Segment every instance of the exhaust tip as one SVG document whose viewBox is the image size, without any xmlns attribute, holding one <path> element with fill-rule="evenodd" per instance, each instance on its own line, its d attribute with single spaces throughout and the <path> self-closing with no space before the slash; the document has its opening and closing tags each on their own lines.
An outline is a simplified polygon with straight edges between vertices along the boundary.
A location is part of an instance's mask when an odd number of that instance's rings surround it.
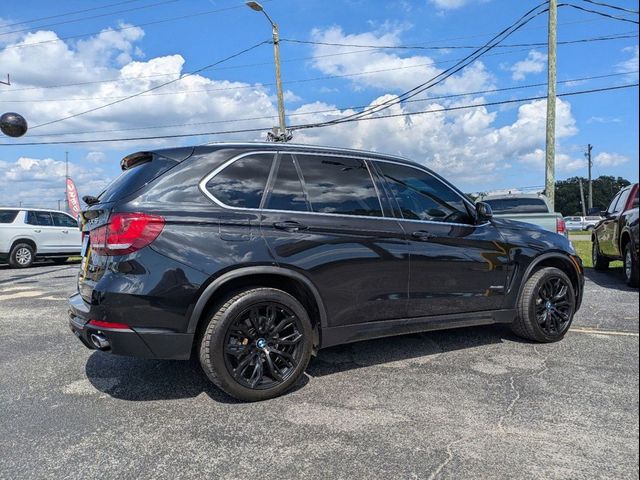
<svg viewBox="0 0 640 480">
<path fill-rule="evenodd" d="M 90 335 L 90 340 L 94 347 L 98 349 L 99 350 L 106 350 L 110 348 L 110 343 L 107 338 L 100 334 L 94 333 Z"/>
</svg>

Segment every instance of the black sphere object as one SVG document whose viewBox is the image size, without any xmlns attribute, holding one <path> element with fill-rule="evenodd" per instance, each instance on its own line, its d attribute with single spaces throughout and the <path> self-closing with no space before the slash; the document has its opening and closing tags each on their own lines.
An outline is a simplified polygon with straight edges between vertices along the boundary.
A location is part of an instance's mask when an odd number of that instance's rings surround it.
<svg viewBox="0 0 640 480">
<path fill-rule="evenodd" d="M 0 130 L 6 135 L 12 137 L 19 137 L 25 134 L 28 128 L 27 122 L 24 117 L 14 112 L 8 112 L 0 116 Z"/>
</svg>

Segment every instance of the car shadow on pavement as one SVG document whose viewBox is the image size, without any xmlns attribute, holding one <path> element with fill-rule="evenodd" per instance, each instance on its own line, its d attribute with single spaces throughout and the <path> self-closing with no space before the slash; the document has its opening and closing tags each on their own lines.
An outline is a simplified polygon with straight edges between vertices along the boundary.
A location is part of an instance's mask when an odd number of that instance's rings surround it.
<svg viewBox="0 0 640 480">
<path fill-rule="evenodd" d="M 497 344 L 506 340 L 527 342 L 513 335 L 507 325 L 486 326 L 398 336 L 321 349 L 311 361 L 305 374 L 290 392 L 303 388 L 311 377 L 320 377 L 350 370 L 382 364 L 390 364 L 394 362 L 419 363 L 427 362 L 443 353 L 490 344 Z M 94 351 L 87 361 L 85 369 L 88 379 L 96 389 L 114 398 L 131 401 L 167 400 L 196 397 L 202 393 L 207 394 L 212 400 L 223 403 L 240 403 L 212 385 L 196 361 L 173 361 L 149 360 L 117 356 Z"/>
<path fill-rule="evenodd" d="M 611 268 L 605 271 L 597 271 L 592 268 L 585 268 L 585 277 L 596 284 L 602 287 L 616 289 L 631 292 L 637 291 L 639 289 L 631 287 L 626 284 L 622 267 L 617 268 Z"/>
</svg>

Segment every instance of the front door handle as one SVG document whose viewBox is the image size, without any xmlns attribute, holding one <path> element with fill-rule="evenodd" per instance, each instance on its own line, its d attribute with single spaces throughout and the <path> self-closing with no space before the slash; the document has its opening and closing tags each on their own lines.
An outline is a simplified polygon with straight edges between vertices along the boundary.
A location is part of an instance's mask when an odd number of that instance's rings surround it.
<svg viewBox="0 0 640 480">
<path fill-rule="evenodd" d="M 63 230 L 62 233 L 67 234 L 70 232 L 67 230 Z"/>
<path fill-rule="evenodd" d="M 282 222 L 276 222 L 272 225 L 277 229 L 289 232 L 295 232 L 309 228 L 307 226 L 295 221 L 284 221 Z"/>
<path fill-rule="evenodd" d="M 415 239 L 419 241 L 429 241 L 437 237 L 432 233 L 426 231 L 420 230 L 411 233 L 411 236 Z"/>
<path fill-rule="evenodd" d="M 41 233 L 41 229 L 34 229 L 34 232 L 37 233 Z"/>
</svg>

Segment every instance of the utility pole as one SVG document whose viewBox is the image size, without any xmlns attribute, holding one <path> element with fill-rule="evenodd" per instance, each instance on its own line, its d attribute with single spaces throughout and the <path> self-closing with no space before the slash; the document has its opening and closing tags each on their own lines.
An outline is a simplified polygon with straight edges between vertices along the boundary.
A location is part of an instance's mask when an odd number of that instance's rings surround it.
<svg viewBox="0 0 640 480">
<path fill-rule="evenodd" d="M 68 151 L 65 151 L 65 193 L 66 211 L 69 212 L 68 197 L 68 183 L 67 181 L 69 177 L 68 162 Z"/>
<path fill-rule="evenodd" d="M 593 207 L 593 203 L 592 180 L 592 156 L 591 154 L 593 147 L 590 143 L 587 146 L 587 151 L 585 155 L 587 159 L 588 163 L 588 208 L 590 211 Z"/>
<path fill-rule="evenodd" d="M 579 177 L 579 182 L 581 201 L 582 213 L 583 217 L 587 215 L 586 210 L 584 193 L 582 179 L 583 178 Z"/>
<path fill-rule="evenodd" d="M 547 104 L 546 133 L 545 177 L 545 193 L 550 203 L 551 209 L 555 211 L 555 127 L 556 105 L 556 43 L 557 21 L 557 0 L 549 0 L 549 7 L 548 30 L 548 81 Z"/>
<path fill-rule="evenodd" d="M 286 142 L 292 138 L 291 134 L 287 132 L 286 125 L 284 99 L 282 87 L 280 59 L 280 50 L 279 29 L 277 25 L 266 12 L 261 4 L 255 1 L 247 1 L 246 5 L 253 10 L 259 12 L 263 13 L 271 25 L 274 50 L 276 85 L 278 106 L 279 126 L 273 128 L 274 132 L 268 132 L 268 139 L 278 142 Z"/>
</svg>

